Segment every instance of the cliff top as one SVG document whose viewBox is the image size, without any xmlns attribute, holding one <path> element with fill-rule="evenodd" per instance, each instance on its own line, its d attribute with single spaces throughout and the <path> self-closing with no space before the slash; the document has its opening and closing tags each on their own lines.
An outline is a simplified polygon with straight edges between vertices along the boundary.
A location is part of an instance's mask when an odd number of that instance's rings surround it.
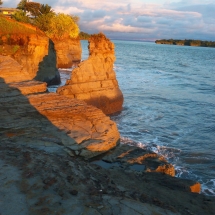
<svg viewBox="0 0 215 215">
<path fill-rule="evenodd" d="M 44 33 L 35 27 L 29 24 L 19 22 L 9 19 L 6 18 L 2 16 L 0 16 L 0 35 L 11 34 L 23 34 L 27 35 L 34 34 L 38 34 L 43 35 Z"/>
</svg>

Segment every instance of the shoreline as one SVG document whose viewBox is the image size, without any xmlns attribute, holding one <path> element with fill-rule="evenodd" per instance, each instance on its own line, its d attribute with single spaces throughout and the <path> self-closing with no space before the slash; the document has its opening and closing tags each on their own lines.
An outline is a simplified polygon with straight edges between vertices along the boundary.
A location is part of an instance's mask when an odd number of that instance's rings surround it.
<svg viewBox="0 0 215 215">
<path fill-rule="evenodd" d="M 59 139 L 59 134 L 57 129 L 49 122 L 32 107 L 27 111 L 22 111 L 28 101 L 23 95 L 13 94 L 18 91 L 11 88 L 6 91 L 1 91 L 1 101 L 7 102 L 7 106 L 1 105 L 1 112 L 4 116 L 0 132 L 1 137 L 0 152 L 1 161 L 0 177 L 2 185 L 0 191 L 4 197 L 1 201 L 0 213 L 5 214 L 13 214 L 15 210 L 17 214 L 43 214 L 102 214 L 104 215 L 113 213 L 122 215 L 126 214 L 150 214 L 157 213 L 163 215 L 167 214 L 171 215 L 188 214 L 212 214 L 215 208 L 214 203 L 215 197 L 212 197 L 190 192 L 190 186 L 194 186 L 195 182 L 188 180 L 183 180 L 163 173 L 139 171 L 139 169 L 131 168 L 133 163 L 129 164 L 128 161 L 138 161 L 142 160 L 142 156 L 137 156 L 137 152 L 141 154 L 145 151 L 141 151 L 133 147 L 117 151 L 120 147 L 113 149 L 114 154 L 103 154 L 101 159 L 107 163 L 112 164 L 111 168 L 103 168 L 97 163 L 90 162 L 75 154 L 70 151 L 68 152 Z M 149 164 L 153 168 L 158 165 L 158 161 L 155 154 L 152 154 Z M 131 150 L 133 150 L 135 157 L 130 157 Z M 18 106 L 17 101 L 21 102 L 23 98 L 23 102 Z M 118 154 L 123 155 L 120 161 Z M 48 109 L 53 107 L 49 104 Z M 14 199 L 20 199 L 16 202 Z M 47 99 L 46 103 L 50 103 Z M 115 165 L 116 161 L 119 165 Z"/>
</svg>

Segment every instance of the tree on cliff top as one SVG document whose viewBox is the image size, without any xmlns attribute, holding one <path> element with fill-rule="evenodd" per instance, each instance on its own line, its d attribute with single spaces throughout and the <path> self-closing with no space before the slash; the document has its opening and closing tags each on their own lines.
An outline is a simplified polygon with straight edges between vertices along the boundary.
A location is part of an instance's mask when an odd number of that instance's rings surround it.
<svg viewBox="0 0 215 215">
<path fill-rule="evenodd" d="M 68 37 L 73 38 L 77 38 L 79 34 L 79 28 L 75 21 L 73 20 L 71 16 L 63 14 L 64 13 L 57 13 L 59 14 L 55 14 L 51 19 L 48 26 L 48 30 L 44 32 L 51 38 L 56 39 L 62 39 Z"/>
<path fill-rule="evenodd" d="M 30 12 L 31 15 L 35 17 L 38 17 L 36 16 L 40 15 L 40 11 L 39 11 L 41 7 L 41 4 L 36 2 L 26 2 L 25 7 L 28 12 Z"/>
<path fill-rule="evenodd" d="M 48 13 L 54 14 L 54 10 L 51 8 L 52 7 L 47 4 L 43 5 L 45 4 L 41 4 L 40 7 L 39 11 L 41 15 L 44 14 L 50 14 Z"/>
<path fill-rule="evenodd" d="M 22 0 L 18 3 L 17 8 L 18 9 L 20 9 L 25 11 L 26 10 L 25 7 L 27 0 Z"/>
<path fill-rule="evenodd" d="M 2 0 L 0 0 L 0 5 L 2 5 L 3 4 Z"/>
</svg>

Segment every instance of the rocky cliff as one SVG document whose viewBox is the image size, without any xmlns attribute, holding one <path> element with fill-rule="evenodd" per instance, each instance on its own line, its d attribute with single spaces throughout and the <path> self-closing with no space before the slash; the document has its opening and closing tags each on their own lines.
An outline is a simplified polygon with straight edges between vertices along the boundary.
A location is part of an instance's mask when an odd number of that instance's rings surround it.
<svg viewBox="0 0 215 215">
<path fill-rule="evenodd" d="M 81 60 L 81 54 L 82 52 L 80 40 L 78 40 L 67 38 L 68 39 L 58 40 L 53 40 L 55 47 L 55 48 L 57 55 L 57 67 L 60 68 L 71 68 L 72 66 L 76 66 Z"/>
<path fill-rule="evenodd" d="M 30 80 L 34 79 L 47 82 L 49 84 L 56 84 L 60 83 L 60 76 L 56 66 L 56 54 L 53 43 L 44 33 L 32 26 L 24 24 L 10 20 L 5 19 L 1 17 L 1 25 L 4 21 L 7 29 L 8 28 L 6 32 L 0 29 L 0 55 L 8 56 L 14 59 L 21 67 L 22 72 L 22 76 L 23 80 Z M 19 77 L 17 81 L 20 81 L 21 77 Z M 10 67 L 14 69 L 14 67 Z"/>
<path fill-rule="evenodd" d="M 89 58 L 86 60 L 80 63 L 78 67 L 73 70 L 70 80 L 67 80 L 66 85 L 62 87 L 58 88 L 57 93 L 64 95 L 71 98 L 76 98 L 84 101 L 99 108 L 106 114 L 111 114 L 118 111 L 122 111 L 123 97 L 122 93 L 119 88 L 118 83 L 116 79 L 116 75 L 113 69 L 113 65 L 115 60 L 114 48 L 114 44 L 102 34 L 98 34 L 90 38 L 89 43 Z"/>
</svg>

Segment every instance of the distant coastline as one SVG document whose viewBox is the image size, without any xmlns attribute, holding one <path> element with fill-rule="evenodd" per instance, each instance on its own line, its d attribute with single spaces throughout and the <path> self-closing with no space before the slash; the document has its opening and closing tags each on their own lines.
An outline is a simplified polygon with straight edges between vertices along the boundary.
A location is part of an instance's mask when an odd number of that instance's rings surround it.
<svg viewBox="0 0 215 215">
<path fill-rule="evenodd" d="M 167 39 L 164 39 L 160 40 L 156 40 L 155 43 L 158 44 L 162 44 L 175 45 L 188 46 L 192 46 L 207 47 L 211 47 L 215 48 L 215 41 L 208 41 L 194 40 L 188 39 L 190 40 L 181 40 Z"/>
</svg>

